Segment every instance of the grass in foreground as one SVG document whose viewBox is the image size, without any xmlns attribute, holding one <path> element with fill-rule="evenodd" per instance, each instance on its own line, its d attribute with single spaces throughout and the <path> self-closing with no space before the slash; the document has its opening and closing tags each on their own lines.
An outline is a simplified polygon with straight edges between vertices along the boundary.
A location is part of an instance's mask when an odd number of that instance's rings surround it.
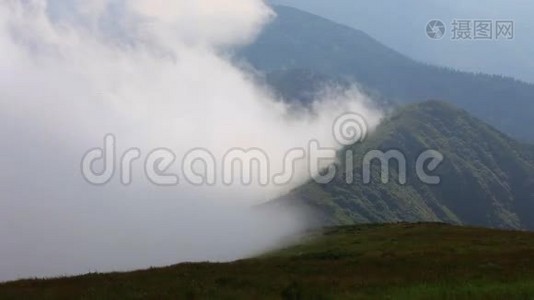
<svg viewBox="0 0 534 300">
<path fill-rule="evenodd" d="M 385 299 L 534 299 L 534 233 L 519 232 L 460 227 L 436 224 L 394 224 L 390 225 L 367 225 L 326 229 L 312 234 L 299 245 L 252 259 L 222 264 L 205 263 L 183 264 L 170 267 L 125 273 L 93 274 L 78 277 L 47 280 L 29 280 L 0 284 L 0 299 L 165 299 L 169 298 L 200 299 L 364 299 L 372 298 Z"/>
</svg>

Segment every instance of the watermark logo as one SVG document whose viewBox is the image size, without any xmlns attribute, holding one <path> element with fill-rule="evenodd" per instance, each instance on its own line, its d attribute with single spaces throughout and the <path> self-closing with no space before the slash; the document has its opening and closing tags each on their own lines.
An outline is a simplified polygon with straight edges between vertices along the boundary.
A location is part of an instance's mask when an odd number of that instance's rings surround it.
<svg viewBox="0 0 534 300">
<path fill-rule="evenodd" d="M 507 39 L 509 40 L 514 38 L 514 22 L 512 21 L 496 21 L 496 38 L 499 39 Z"/>
<path fill-rule="evenodd" d="M 369 128 L 367 123 L 364 117 L 359 114 L 355 113 L 348 113 L 338 117 L 335 121 L 333 127 L 333 133 L 334 137 L 338 143 L 342 145 L 347 146 L 362 142 L 367 138 Z"/>
<path fill-rule="evenodd" d="M 476 39 L 489 40 L 493 39 L 493 22 L 490 20 L 476 20 L 474 21 L 473 38 Z"/>
<path fill-rule="evenodd" d="M 308 176 L 320 184 L 327 184 L 338 178 L 340 168 L 339 161 L 344 161 L 344 179 L 347 184 L 353 184 L 355 176 L 352 170 L 360 170 L 364 185 L 373 183 L 372 168 L 373 164 L 379 163 L 380 183 L 387 184 L 390 180 L 390 172 L 396 165 L 399 185 L 407 184 L 408 159 L 401 151 L 394 149 L 387 151 L 371 150 L 356 159 L 352 146 L 365 141 L 369 133 L 369 127 L 364 117 L 351 111 L 336 118 L 332 127 L 332 134 L 339 147 L 323 147 L 319 141 L 311 140 L 306 147 L 287 150 L 281 162 L 282 168 L 279 172 L 274 172 L 272 166 L 281 164 L 273 160 L 267 152 L 259 148 L 229 148 L 222 157 L 218 158 L 209 149 L 193 148 L 180 158 L 171 149 L 165 148 L 154 149 L 145 155 L 139 148 L 130 148 L 121 154 L 117 153 L 118 138 L 111 133 L 104 137 L 102 145 L 86 152 L 81 161 L 81 172 L 85 180 L 94 185 L 106 185 L 118 174 L 121 184 L 128 186 L 133 182 L 134 170 L 143 170 L 145 179 L 157 186 L 176 186 L 185 182 L 195 186 L 233 185 L 238 184 L 245 186 L 256 184 L 261 186 L 274 185 L 281 186 L 291 184 L 295 176 L 297 163 L 302 162 L 307 166 Z M 442 154 L 434 150 L 426 150 L 417 157 L 414 164 L 416 177 L 424 184 L 434 185 L 440 183 L 440 178 L 431 174 L 437 169 L 444 159 Z M 356 161 L 361 161 L 361 166 L 357 165 Z"/>
<path fill-rule="evenodd" d="M 446 28 L 444 23 L 440 20 L 432 20 L 427 24 L 426 29 L 427 36 L 431 39 L 433 39 L 438 40 L 443 38 L 445 34 Z"/>
<path fill-rule="evenodd" d="M 450 22 L 450 39 L 457 41 L 482 40 L 511 40 L 515 38 L 514 25 L 514 21 L 512 20 L 472 19 L 455 19 Z M 426 27 L 426 33 L 428 38 L 435 40 L 439 40 L 445 37 L 447 33 L 447 26 L 440 20 L 430 20 Z"/>
</svg>

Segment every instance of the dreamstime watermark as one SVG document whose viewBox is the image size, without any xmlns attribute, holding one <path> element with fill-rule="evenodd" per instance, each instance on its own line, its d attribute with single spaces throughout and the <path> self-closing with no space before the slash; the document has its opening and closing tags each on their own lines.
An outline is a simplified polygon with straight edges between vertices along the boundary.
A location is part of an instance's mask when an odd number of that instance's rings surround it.
<svg viewBox="0 0 534 300">
<path fill-rule="evenodd" d="M 515 25 L 513 20 L 502 20 L 480 19 L 455 19 L 450 22 L 450 39 L 458 41 L 481 40 L 512 40 L 515 36 Z M 439 40 L 444 38 L 447 33 L 447 27 L 443 21 L 435 19 L 428 22 L 425 29 L 427 37 L 434 40 Z"/>
<path fill-rule="evenodd" d="M 392 166 L 396 165 L 399 184 L 406 185 L 408 175 L 407 158 L 401 151 L 394 149 L 386 151 L 374 150 L 368 151 L 359 159 L 355 159 L 355 151 L 350 146 L 364 142 L 369 132 L 369 127 L 364 117 L 356 113 L 347 113 L 338 117 L 333 124 L 332 135 L 342 149 L 321 146 L 320 142 L 316 140 L 309 141 L 307 147 L 290 149 L 283 155 L 281 172 L 272 172 L 272 161 L 269 153 L 259 148 L 231 148 L 219 159 L 207 148 L 193 148 L 179 159 L 175 152 L 167 148 L 156 148 L 144 155 L 139 148 L 130 148 L 119 155 L 117 151 L 117 138 L 112 134 L 105 135 L 102 146 L 89 150 L 83 157 L 81 163 L 82 176 L 89 183 L 95 185 L 107 185 L 118 174 L 121 184 L 128 186 L 133 182 L 135 166 L 141 166 L 145 177 L 151 183 L 158 186 L 176 186 L 185 181 L 194 186 L 232 185 L 236 183 L 244 185 L 258 184 L 262 186 L 273 185 L 289 185 L 296 175 L 297 162 L 305 163 L 309 177 L 321 184 L 326 184 L 340 178 L 338 173 L 342 173 L 342 179 L 348 184 L 353 184 L 356 179 L 352 170 L 361 169 L 361 177 L 365 185 L 373 182 L 373 164 L 379 164 L 380 181 L 385 184 L 390 181 Z M 422 183 L 433 185 L 440 184 L 440 177 L 429 174 L 435 171 L 444 160 L 444 156 L 436 150 L 425 150 L 415 158 L 415 175 Z M 357 160 L 361 160 L 361 168 L 357 168 Z M 179 171 L 172 172 L 178 166 Z M 100 168 L 94 167 L 98 163 Z"/>
</svg>

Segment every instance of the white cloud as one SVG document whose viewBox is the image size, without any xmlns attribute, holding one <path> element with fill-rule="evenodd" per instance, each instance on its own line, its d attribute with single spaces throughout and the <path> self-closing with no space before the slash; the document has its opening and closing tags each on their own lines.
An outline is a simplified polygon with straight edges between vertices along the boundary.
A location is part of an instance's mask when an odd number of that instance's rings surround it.
<svg viewBox="0 0 534 300">
<path fill-rule="evenodd" d="M 101 145 L 104 134 L 115 133 L 120 151 L 137 146 L 146 154 L 157 147 L 167 147 L 181 156 L 194 147 L 204 147 L 219 155 L 233 147 L 258 147 L 270 154 L 274 168 L 280 169 L 285 152 L 296 147 L 305 147 L 310 139 L 318 139 L 325 146 L 335 146 L 330 127 L 336 115 L 347 109 L 357 110 L 368 117 L 373 126 L 378 122 L 379 114 L 366 107 L 359 93 L 342 96 L 342 105 L 317 104 L 319 116 L 290 117 L 285 106 L 271 98 L 268 92 L 254 84 L 251 76 L 217 54 L 220 46 L 237 45 L 252 39 L 273 14 L 262 1 L 241 0 L 213 1 L 111 1 L 60 1 L 64 6 L 53 0 L 8 0 L 0 4 L 0 136 L 2 140 L 0 202 L 0 279 L 128 269 L 169 264 L 187 260 L 228 260 L 250 255 L 277 245 L 280 238 L 299 229 L 296 216 L 284 214 L 268 215 L 251 213 L 248 207 L 278 194 L 306 180 L 302 165 L 298 176 L 290 187 L 241 186 L 201 188 L 186 186 L 166 188 L 151 186 L 140 173 L 141 166 L 137 164 L 132 187 L 122 187 L 116 178 L 106 187 L 94 187 L 85 182 L 80 174 L 80 160 L 87 150 Z"/>
</svg>

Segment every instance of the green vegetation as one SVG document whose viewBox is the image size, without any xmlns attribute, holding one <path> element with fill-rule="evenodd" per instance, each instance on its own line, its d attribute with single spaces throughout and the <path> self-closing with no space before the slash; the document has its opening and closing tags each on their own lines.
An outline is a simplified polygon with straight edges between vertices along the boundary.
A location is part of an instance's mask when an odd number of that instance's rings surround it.
<svg viewBox="0 0 534 300">
<path fill-rule="evenodd" d="M 534 85 L 499 76 L 460 72 L 445 68 L 419 63 L 383 45 L 365 33 L 290 7 L 276 6 L 277 18 L 262 32 L 257 41 L 239 52 L 238 57 L 250 62 L 254 67 L 268 74 L 267 80 L 283 97 L 305 101 L 310 99 L 310 92 L 323 84 L 335 82 L 351 82 L 356 81 L 374 94 L 380 94 L 383 98 L 395 103 L 404 104 L 433 99 L 447 100 L 513 137 L 534 142 L 534 134 L 531 124 L 534 113 Z"/>
<path fill-rule="evenodd" d="M 459 227 L 440 224 L 391 224 L 387 225 L 366 225 L 325 229 L 305 235 L 298 245 L 260 257 L 229 263 L 213 264 L 209 263 L 183 264 L 165 268 L 126 273 L 104 274 L 91 274 L 78 277 L 47 280 L 27 280 L 0 285 L 0 299 L 218 299 L 478 299 L 531 299 L 534 295 L 534 233 L 519 232 Z"/>
<path fill-rule="evenodd" d="M 432 101 L 403 107 L 384 121 L 366 141 L 349 147 L 353 151 L 354 169 L 346 170 L 344 159 L 345 151 L 341 151 L 337 179 L 324 185 L 311 181 L 275 202 L 298 209 L 311 209 L 318 223 L 331 225 L 364 223 L 438 221 L 449 223 L 504 228 L 534 228 L 534 152 L 532 146 L 520 144 L 465 112 L 443 102 Z M 365 184 L 362 175 L 363 157 L 368 151 L 376 149 L 383 151 L 399 150 L 405 155 L 407 162 L 407 185 L 401 185 L 398 181 L 397 165 L 393 160 L 390 166 L 390 182 L 384 185 L 380 179 L 380 164 L 375 160 L 371 166 L 372 184 Z M 415 163 L 420 153 L 428 149 L 437 150 L 446 158 L 433 175 L 441 176 L 441 184 L 429 185 L 421 182 L 416 174 Z M 354 180 L 353 185 L 346 182 L 346 173 L 352 173 Z"/>
</svg>

